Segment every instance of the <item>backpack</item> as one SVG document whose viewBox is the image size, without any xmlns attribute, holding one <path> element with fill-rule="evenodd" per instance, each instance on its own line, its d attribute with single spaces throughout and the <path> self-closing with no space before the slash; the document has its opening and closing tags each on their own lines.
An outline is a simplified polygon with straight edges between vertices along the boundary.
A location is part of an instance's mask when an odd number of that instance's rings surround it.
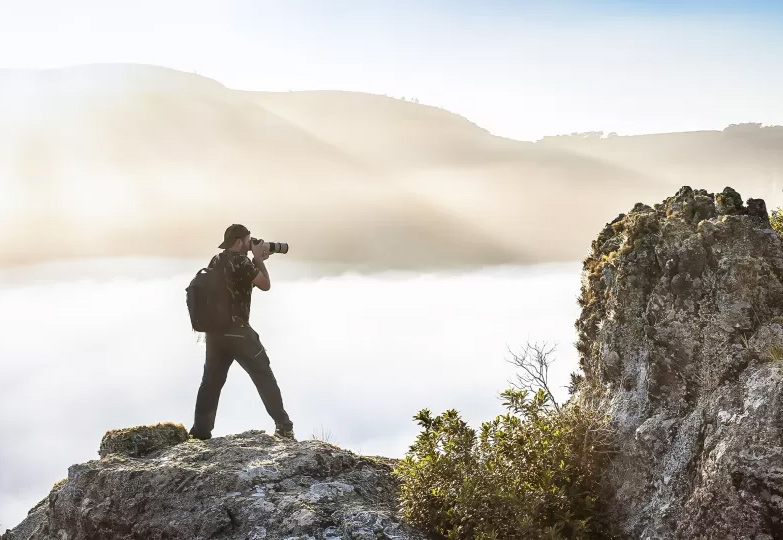
<svg viewBox="0 0 783 540">
<path fill-rule="evenodd" d="M 218 256 L 216 264 L 212 267 L 203 268 L 198 271 L 186 289 L 186 301 L 193 330 L 197 332 L 223 332 L 232 324 L 232 298 L 227 286 L 224 276 L 223 269 L 226 263 L 226 258 Z"/>
</svg>

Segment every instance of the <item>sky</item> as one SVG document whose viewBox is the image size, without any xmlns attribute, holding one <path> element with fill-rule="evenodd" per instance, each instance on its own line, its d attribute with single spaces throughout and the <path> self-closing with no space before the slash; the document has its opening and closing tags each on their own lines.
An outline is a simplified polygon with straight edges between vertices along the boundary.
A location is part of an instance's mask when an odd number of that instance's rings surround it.
<svg viewBox="0 0 783 540">
<path fill-rule="evenodd" d="M 497 135 L 533 141 L 543 136 L 583 131 L 602 131 L 626 134 L 713 129 L 740 122 L 783 123 L 783 70 L 779 69 L 783 60 L 783 3 L 770 1 L 576 1 L 360 1 L 183 1 L 115 3 L 86 0 L 67 2 L 29 0 L 0 2 L 0 68 L 39 69 L 90 63 L 123 62 L 161 65 L 214 78 L 230 88 L 273 91 L 334 89 L 360 91 L 418 100 L 463 115 Z"/>
</svg>

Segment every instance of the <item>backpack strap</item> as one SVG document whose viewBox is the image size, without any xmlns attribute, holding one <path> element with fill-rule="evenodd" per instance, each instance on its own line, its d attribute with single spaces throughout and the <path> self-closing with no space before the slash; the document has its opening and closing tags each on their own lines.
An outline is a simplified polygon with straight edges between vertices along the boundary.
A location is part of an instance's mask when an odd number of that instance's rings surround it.
<svg viewBox="0 0 783 540">
<path fill-rule="evenodd" d="M 209 268 L 224 270 L 227 266 L 229 261 L 230 254 L 224 251 L 215 255 L 208 265 Z M 226 276 L 224 271 L 224 276 L 226 279 L 227 285 L 231 277 L 232 276 Z M 214 260 L 214 266 L 212 264 Z"/>
</svg>

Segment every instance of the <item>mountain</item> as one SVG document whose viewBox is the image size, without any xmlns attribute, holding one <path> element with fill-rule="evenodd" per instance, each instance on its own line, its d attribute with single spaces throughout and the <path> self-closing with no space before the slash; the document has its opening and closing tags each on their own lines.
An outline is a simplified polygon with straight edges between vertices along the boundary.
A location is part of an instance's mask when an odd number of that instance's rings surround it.
<svg viewBox="0 0 783 540">
<path fill-rule="evenodd" d="M 256 92 L 232 90 L 217 82 L 197 75 L 154 66 L 99 64 L 54 70 L 0 72 L 0 190 L 0 267 L 80 257 L 124 256 L 207 257 L 214 253 L 228 224 L 242 221 L 256 236 L 291 244 L 290 260 L 340 264 L 358 270 L 400 268 L 431 269 L 506 263 L 529 263 L 582 259 L 591 231 L 639 200 L 665 197 L 686 173 L 700 179 L 716 169 L 723 173 L 699 184 L 718 190 L 730 175 L 733 185 L 768 197 L 779 189 L 781 142 L 778 132 L 765 128 L 749 134 L 713 132 L 588 140 L 582 137 L 526 142 L 497 137 L 462 117 L 436 107 L 381 96 L 352 92 Z M 48 238 L 42 249 L 38 236 Z"/>
</svg>

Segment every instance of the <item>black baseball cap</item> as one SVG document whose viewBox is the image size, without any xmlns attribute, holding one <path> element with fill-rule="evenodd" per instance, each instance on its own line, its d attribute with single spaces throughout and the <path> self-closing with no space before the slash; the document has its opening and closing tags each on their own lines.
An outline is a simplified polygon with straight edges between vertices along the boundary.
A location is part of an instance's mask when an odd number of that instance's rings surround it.
<svg viewBox="0 0 783 540">
<path fill-rule="evenodd" d="M 218 247 L 222 249 L 227 249 L 233 245 L 236 239 L 244 238 L 246 236 L 250 234 L 250 231 L 244 226 L 240 224 L 231 224 L 226 230 L 224 234 L 224 240 Z"/>
</svg>

